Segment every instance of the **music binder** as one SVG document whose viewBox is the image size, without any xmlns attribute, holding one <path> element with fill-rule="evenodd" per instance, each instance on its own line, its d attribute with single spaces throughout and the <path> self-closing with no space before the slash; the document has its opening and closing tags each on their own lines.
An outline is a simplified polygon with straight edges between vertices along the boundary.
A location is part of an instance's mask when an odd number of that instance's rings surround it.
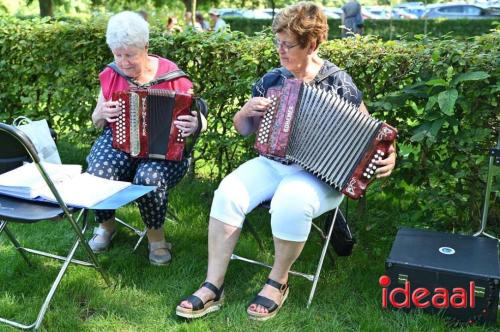
<svg viewBox="0 0 500 332">
<path fill-rule="evenodd" d="M 115 181 L 95 176 L 88 173 L 81 173 L 81 165 L 59 165 L 47 163 L 41 163 L 53 182 L 63 200 L 68 206 L 79 207 L 94 209 L 115 209 L 155 189 L 155 186 L 147 186 L 133 185 L 129 182 L 119 181 Z M 0 175 L 0 194 L 29 200 L 53 203 L 57 203 L 57 201 L 48 187 L 34 164 L 25 164 L 15 169 Z"/>
</svg>

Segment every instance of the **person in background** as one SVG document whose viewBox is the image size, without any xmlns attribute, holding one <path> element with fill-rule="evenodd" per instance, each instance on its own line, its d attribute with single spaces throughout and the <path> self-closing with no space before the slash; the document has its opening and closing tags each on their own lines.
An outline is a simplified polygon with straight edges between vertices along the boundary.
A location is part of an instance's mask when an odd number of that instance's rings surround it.
<svg viewBox="0 0 500 332">
<path fill-rule="evenodd" d="M 361 13 L 361 5 L 355 0 L 349 0 L 342 8 L 342 15 L 341 19 L 343 28 L 342 29 L 342 36 L 343 38 L 351 36 L 351 37 L 357 34 L 362 35 L 364 31 L 364 27 L 363 20 Z"/>
<path fill-rule="evenodd" d="M 136 158 L 125 152 L 113 148 L 112 143 L 113 139 L 110 124 L 116 122 L 122 111 L 118 101 L 111 101 L 113 92 L 127 90 L 131 87 L 149 86 L 153 88 L 171 90 L 192 94 L 193 83 L 184 76 L 165 81 L 161 78 L 169 73 L 180 68 L 170 60 L 148 53 L 149 41 L 149 25 L 138 13 L 127 11 L 112 16 L 107 24 L 106 41 L 114 57 L 113 65 L 108 66 L 99 74 L 100 90 L 97 104 L 92 115 L 92 121 L 95 126 L 104 129 L 93 145 L 87 159 L 88 165 L 87 172 L 96 176 L 118 181 L 130 181 L 135 184 L 158 186 L 155 190 L 143 196 L 137 200 L 142 219 L 147 227 L 147 236 L 149 243 L 149 260 L 152 265 L 164 265 L 170 262 L 171 256 L 169 245 L 165 240 L 164 227 L 169 189 L 173 188 L 184 176 L 188 168 L 188 158 L 178 162 L 158 159 Z M 113 210 L 95 210 L 95 216 L 99 226 L 94 229 L 93 237 L 89 241 L 90 248 L 97 253 L 107 250 L 116 234 L 115 214 Z M 206 120 L 202 116 L 202 123 L 198 122 L 196 114 L 179 116 L 173 123 L 187 137 L 196 132 L 200 126 L 206 129 Z"/>
<path fill-rule="evenodd" d="M 221 18 L 219 13 L 214 9 L 210 9 L 209 14 L 210 18 L 214 25 L 212 29 L 215 32 L 222 31 L 226 29 L 227 25 L 225 21 Z"/>
<path fill-rule="evenodd" d="M 188 11 L 187 10 L 184 16 L 185 24 L 185 30 L 188 30 L 193 29 L 196 31 L 203 31 L 202 27 L 198 21 L 197 23 L 196 19 L 193 26 L 193 19 L 192 12 Z"/>
<path fill-rule="evenodd" d="M 246 308 L 250 319 L 265 320 L 274 317 L 283 304 L 289 294 L 288 277 L 291 266 L 300 255 L 310 232 L 312 219 L 338 206 L 344 198 L 342 194 L 297 164 L 284 164 L 261 155 L 244 163 L 223 179 L 215 193 L 212 203 L 208 231 L 208 265 L 206 277 L 197 291 L 179 303 L 176 309 L 176 315 L 187 318 L 197 318 L 220 309 L 224 301 L 224 281 L 231 255 L 238 240 L 246 215 L 262 202 L 271 200 L 271 225 L 275 250 L 273 267 L 262 289 Z M 234 116 L 233 121 L 236 131 L 245 136 L 255 133 L 265 112 L 273 102 L 265 97 L 269 88 L 282 86 L 286 79 L 295 78 L 324 90 L 336 93 L 358 107 L 360 112 L 367 112 L 362 97 L 362 92 L 357 88 L 349 74 L 327 60 L 322 59 L 319 55 L 319 46 L 328 37 L 328 23 L 322 7 L 310 2 L 301 2 L 285 8 L 278 13 L 273 22 L 274 43 L 280 59 L 281 67 L 271 70 L 256 82 L 252 90 L 252 96 Z M 375 161 L 378 166 L 376 171 L 377 177 L 388 177 L 396 165 L 395 150 L 392 146 L 386 159 Z M 240 280 L 235 282 L 243 290 L 251 287 Z"/>
<path fill-rule="evenodd" d="M 206 21 L 205 20 L 202 13 L 200 12 L 196 12 L 195 18 L 197 23 L 199 23 L 203 31 L 209 31 L 210 29 L 210 24 Z"/>
<path fill-rule="evenodd" d="M 166 28 L 166 32 L 170 34 L 171 34 L 183 31 L 182 30 L 182 28 L 178 25 L 178 21 L 176 17 L 174 16 L 169 16 L 167 19 Z"/>
</svg>

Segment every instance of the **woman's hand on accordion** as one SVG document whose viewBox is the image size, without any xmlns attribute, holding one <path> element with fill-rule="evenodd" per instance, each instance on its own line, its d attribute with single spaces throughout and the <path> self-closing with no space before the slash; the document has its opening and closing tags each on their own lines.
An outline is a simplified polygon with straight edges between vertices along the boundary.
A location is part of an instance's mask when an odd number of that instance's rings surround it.
<svg viewBox="0 0 500 332">
<path fill-rule="evenodd" d="M 195 133 L 198 128 L 199 124 L 198 123 L 197 113 L 194 111 L 190 113 L 193 115 L 182 115 L 178 117 L 177 118 L 174 122 L 175 125 L 181 132 L 182 137 L 186 137 L 191 135 L 191 134 Z"/>
<path fill-rule="evenodd" d="M 271 106 L 271 100 L 267 98 L 263 97 L 253 97 L 241 108 L 240 113 L 246 117 L 261 117 L 263 116 L 265 111 Z"/>
<path fill-rule="evenodd" d="M 108 123 L 112 123 L 118 121 L 118 118 L 122 112 L 122 111 L 119 105 L 118 101 L 107 101 L 103 103 L 103 107 L 101 107 L 101 115 Z"/>
<path fill-rule="evenodd" d="M 99 96 L 96 106 L 92 115 L 92 120 L 94 124 L 98 127 L 102 127 L 106 125 L 106 122 L 110 123 L 117 122 L 118 118 L 122 111 L 118 105 L 118 101 L 105 101 L 104 97 L 101 89 Z"/>
<path fill-rule="evenodd" d="M 396 159 L 396 150 L 393 144 L 391 146 L 388 151 L 388 156 L 384 159 L 376 161 L 375 163 L 378 167 L 375 172 L 376 172 L 376 176 L 377 178 L 381 178 L 389 176 L 392 172 L 392 171 L 395 167 Z"/>
<path fill-rule="evenodd" d="M 260 118 L 264 115 L 266 110 L 271 106 L 271 100 L 267 98 L 263 97 L 253 97 L 245 103 L 245 105 L 235 115 L 233 121 L 235 127 L 237 131 L 241 134 L 245 136 L 250 134 L 254 132 L 258 129 L 258 125 L 260 121 Z"/>
</svg>

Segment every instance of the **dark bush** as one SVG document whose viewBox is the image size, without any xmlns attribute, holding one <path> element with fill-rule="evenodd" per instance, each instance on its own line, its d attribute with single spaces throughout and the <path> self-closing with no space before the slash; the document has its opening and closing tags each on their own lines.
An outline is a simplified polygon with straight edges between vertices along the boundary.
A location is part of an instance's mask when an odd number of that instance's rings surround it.
<svg viewBox="0 0 500 332">
<path fill-rule="evenodd" d="M 500 38 L 497 32 L 465 40 L 444 39 L 410 42 L 387 41 L 370 37 L 332 40 L 321 47 L 322 55 L 350 73 L 364 94 L 364 100 L 373 114 L 398 128 L 400 132 L 398 168 L 388 181 L 380 181 L 370 192 L 376 194 L 390 193 L 387 198 L 398 202 L 402 209 L 415 209 L 410 218 L 421 221 L 426 218 L 443 222 L 444 227 L 463 226 L 480 215 L 487 151 L 497 137 L 499 120 L 498 103 L 499 50 Z M 75 142 L 91 142 L 97 134 L 89 119 L 98 95 L 98 73 L 113 59 L 104 39 L 104 23 L 98 22 L 75 24 L 2 18 L 0 24 L 0 120 L 10 122 L 20 114 L 33 118 L 47 118 L 60 135 Z M 232 127 L 232 117 L 248 98 L 253 81 L 280 63 L 268 33 L 250 37 L 240 33 L 184 33 L 167 37 L 153 30 L 150 46 L 151 52 L 171 59 L 187 72 L 195 84 L 196 92 L 207 100 L 210 108 L 209 129 L 198 143 L 196 158 L 197 170 L 214 179 L 218 179 L 255 153 L 252 149 L 253 137 L 241 138 Z"/>
</svg>

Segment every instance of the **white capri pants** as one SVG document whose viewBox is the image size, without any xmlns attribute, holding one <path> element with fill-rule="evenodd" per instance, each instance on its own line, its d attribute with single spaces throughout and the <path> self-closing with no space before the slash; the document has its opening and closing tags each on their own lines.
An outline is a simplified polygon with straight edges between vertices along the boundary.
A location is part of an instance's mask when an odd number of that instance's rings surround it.
<svg viewBox="0 0 500 332">
<path fill-rule="evenodd" d="M 210 216 L 226 224 L 241 228 L 245 219 L 246 214 L 250 212 L 262 202 L 272 199 L 270 209 L 272 233 L 277 238 L 288 241 L 305 242 L 310 232 L 312 219 L 324 213 L 337 207 L 343 199 L 343 195 L 301 168 L 298 164 L 285 165 L 267 158 L 260 156 L 244 163 L 234 171 L 223 179 L 215 193 L 211 209 Z"/>
</svg>

